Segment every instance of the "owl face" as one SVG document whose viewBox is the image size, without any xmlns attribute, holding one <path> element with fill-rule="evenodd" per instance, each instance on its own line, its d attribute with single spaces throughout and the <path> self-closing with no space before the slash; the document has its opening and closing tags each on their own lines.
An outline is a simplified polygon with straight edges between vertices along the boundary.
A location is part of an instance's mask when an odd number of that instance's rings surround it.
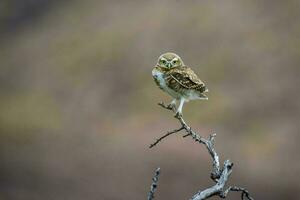
<svg viewBox="0 0 300 200">
<path fill-rule="evenodd" d="M 163 54 L 159 57 L 157 65 L 160 67 L 167 69 L 170 69 L 184 66 L 182 59 L 177 55 L 178 54 L 168 52 Z"/>
</svg>

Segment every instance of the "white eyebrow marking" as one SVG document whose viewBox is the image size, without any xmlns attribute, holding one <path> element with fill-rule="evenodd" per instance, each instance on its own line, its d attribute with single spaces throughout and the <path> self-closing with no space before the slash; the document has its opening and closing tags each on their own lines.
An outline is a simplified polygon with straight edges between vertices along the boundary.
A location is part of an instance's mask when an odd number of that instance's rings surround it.
<svg viewBox="0 0 300 200">
<path fill-rule="evenodd" d="M 168 63 L 168 60 L 166 58 L 162 57 L 160 58 L 159 59 L 157 65 L 160 65 L 158 66 L 165 68 L 169 68 L 165 66 L 160 64 L 160 60 L 161 62 L 162 60 L 167 62 L 165 63 Z"/>
<path fill-rule="evenodd" d="M 162 57 L 160 58 L 159 58 L 158 62 L 162 60 L 166 61 L 168 60 L 163 57 Z"/>
</svg>

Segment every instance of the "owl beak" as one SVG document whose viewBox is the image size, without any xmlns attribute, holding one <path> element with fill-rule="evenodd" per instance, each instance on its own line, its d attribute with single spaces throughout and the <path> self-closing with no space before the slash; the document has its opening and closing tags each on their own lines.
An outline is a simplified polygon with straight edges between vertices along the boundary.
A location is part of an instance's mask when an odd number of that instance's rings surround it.
<svg viewBox="0 0 300 200">
<path fill-rule="evenodd" d="M 168 69 L 169 68 L 171 68 L 171 63 L 169 61 L 167 64 Z"/>
</svg>

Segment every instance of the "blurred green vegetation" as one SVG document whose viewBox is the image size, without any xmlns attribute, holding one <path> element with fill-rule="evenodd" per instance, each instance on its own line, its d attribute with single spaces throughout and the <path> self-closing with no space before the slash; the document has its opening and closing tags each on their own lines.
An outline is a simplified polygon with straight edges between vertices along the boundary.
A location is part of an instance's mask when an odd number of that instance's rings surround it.
<svg viewBox="0 0 300 200">
<path fill-rule="evenodd" d="M 11 131 L 20 134 L 18 133 L 30 134 L 31 130 L 50 129 L 58 129 L 61 125 L 61 110 L 57 106 L 57 104 L 54 99 L 50 95 L 42 94 L 38 94 L 33 92 L 33 94 L 19 94 L 16 96 L 12 96 L 4 98 L 1 98 L 1 111 L 0 118 L 1 122 L 2 134 L 4 134 Z"/>
</svg>

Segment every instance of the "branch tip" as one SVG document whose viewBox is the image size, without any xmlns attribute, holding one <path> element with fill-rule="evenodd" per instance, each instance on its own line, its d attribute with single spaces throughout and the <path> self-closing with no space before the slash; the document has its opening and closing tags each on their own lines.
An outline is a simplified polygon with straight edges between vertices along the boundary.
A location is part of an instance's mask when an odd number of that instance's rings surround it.
<svg viewBox="0 0 300 200">
<path fill-rule="evenodd" d="M 157 185 L 160 173 L 160 167 L 158 167 L 155 172 L 155 174 L 153 178 L 152 177 L 152 182 L 150 190 L 148 194 L 148 198 L 146 199 L 150 200 L 153 200 L 154 198 L 154 194 L 157 188 Z"/>
</svg>

